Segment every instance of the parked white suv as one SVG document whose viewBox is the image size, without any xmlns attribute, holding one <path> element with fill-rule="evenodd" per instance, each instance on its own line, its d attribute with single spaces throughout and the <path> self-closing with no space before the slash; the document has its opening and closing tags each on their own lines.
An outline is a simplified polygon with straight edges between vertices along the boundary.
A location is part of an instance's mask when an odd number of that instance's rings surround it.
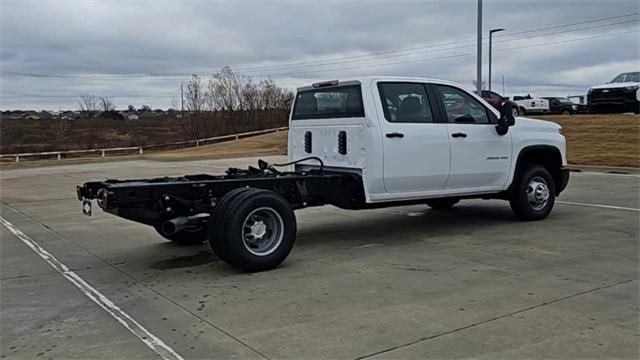
<svg viewBox="0 0 640 360">
<path fill-rule="evenodd" d="M 288 164 L 272 164 L 260 160 L 258 166 L 245 169 L 229 168 L 225 175 L 198 174 L 171 178 L 102 181 L 85 183 L 77 189 L 85 213 L 91 214 L 91 200 L 96 199 L 103 210 L 128 219 L 153 226 L 163 237 L 180 244 L 196 244 L 206 240 L 222 260 L 249 271 L 259 271 L 275 268 L 287 257 L 294 244 L 296 232 L 295 209 L 328 204 L 352 210 L 413 204 L 426 204 L 435 209 L 445 210 L 464 199 L 476 198 L 509 200 L 514 214 L 522 220 L 542 220 L 551 212 L 556 197 L 567 185 L 569 173 L 566 168 L 565 139 L 556 123 L 519 117 L 514 119 L 510 101 L 503 105 L 501 114 L 481 98 L 456 83 L 433 79 L 388 77 L 366 77 L 345 81 L 329 81 L 298 89 L 290 117 Z M 293 172 L 277 168 L 294 165 Z"/>
</svg>

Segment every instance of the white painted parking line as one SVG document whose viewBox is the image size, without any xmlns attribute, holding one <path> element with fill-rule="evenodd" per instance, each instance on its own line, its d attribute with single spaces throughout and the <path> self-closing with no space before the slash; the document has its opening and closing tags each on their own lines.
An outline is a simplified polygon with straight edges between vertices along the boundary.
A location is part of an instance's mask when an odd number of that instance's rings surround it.
<svg viewBox="0 0 640 360">
<path fill-rule="evenodd" d="M 91 286 L 76 273 L 70 269 L 19 229 L 7 220 L 0 216 L 0 222 L 11 232 L 60 273 L 90 299 L 100 306 L 132 333 L 162 358 L 166 360 L 184 360 L 181 356 L 159 338 L 150 332 L 127 314 L 114 303 L 96 289 Z"/>
<path fill-rule="evenodd" d="M 607 205 L 598 204 L 580 203 L 576 202 L 560 201 L 556 201 L 557 203 L 571 205 L 593 207 L 611 209 L 622 210 L 640 212 L 640 209 L 636 208 L 623 207 Z"/>
</svg>

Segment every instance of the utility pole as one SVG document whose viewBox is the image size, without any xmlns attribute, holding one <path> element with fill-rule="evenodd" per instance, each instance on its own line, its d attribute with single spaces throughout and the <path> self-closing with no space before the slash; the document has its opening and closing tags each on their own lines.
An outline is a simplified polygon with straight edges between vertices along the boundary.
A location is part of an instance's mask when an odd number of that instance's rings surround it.
<svg viewBox="0 0 640 360">
<path fill-rule="evenodd" d="M 184 118 L 184 103 L 183 86 L 184 82 L 182 80 L 180 85 L 181 95 L 181 118 Z"/>
<path fill-rule="evenodd" d="M 478 0 L 477 21 L 477 80 L 476 78 L 477 93 L 480 97 L 482 94 L 482 0 Z"/>
<path fill-rule="evenodd" d="M 505 79 L 503 74 L 502 77 L 502 96 L 505 96 Z"/>
<path fill-rule="evenodd" d="M 493 33 L 502 31 L 506 30 L 503 28 L 499 28 L 497 29 L 491 29 L 489 32 L 489 63 L 488 86 L 488 90 L 491 91 L 492 87 L 492 39 Z"/>
</svg>

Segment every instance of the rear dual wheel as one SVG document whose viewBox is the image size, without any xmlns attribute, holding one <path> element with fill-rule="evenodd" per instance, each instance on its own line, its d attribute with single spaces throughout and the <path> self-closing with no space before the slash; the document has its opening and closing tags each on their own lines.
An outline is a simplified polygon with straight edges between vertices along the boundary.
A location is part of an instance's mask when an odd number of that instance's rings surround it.
<svg viewBox="0 0 640 360">
<path fill-rule="evenodd" d="M 243 188 L 233 190 L 223 196 L 216 208 L 212 221 L 209 226 L 208 239 L 212 249 L 220 258 L 231 265 L 250 272 L 269 270 L 276 267 L 285 260 L 293 247 L 296 235 L 296 219 L 292 208 L 284 198 L 275 192 L 250 188 Z"/>
</svg>

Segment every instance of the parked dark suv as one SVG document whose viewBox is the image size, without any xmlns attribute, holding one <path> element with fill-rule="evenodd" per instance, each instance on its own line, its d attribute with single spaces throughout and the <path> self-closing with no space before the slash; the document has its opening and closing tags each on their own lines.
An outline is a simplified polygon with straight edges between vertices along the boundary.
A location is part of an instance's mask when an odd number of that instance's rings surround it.
<svg viewBox="0 0 640 360">
<path fill-rule="evenodd" d="M 577 105 L 572 102 L 567 98 L 563 97 L 541 97 L 549 101 L 549 108 L 551 114 L 562 114 L 567 115 L 576 113 L 577 109 Z"/>
<path fill-rule="evenodd" d="M 608 83 L 594 86 L 590 88 L 587 96 L 587 100 L 590 113 L 607 112 L 629 112 L 640 113 L 640 72 L 629 72 L 620 74 Z"/>
</svg>

